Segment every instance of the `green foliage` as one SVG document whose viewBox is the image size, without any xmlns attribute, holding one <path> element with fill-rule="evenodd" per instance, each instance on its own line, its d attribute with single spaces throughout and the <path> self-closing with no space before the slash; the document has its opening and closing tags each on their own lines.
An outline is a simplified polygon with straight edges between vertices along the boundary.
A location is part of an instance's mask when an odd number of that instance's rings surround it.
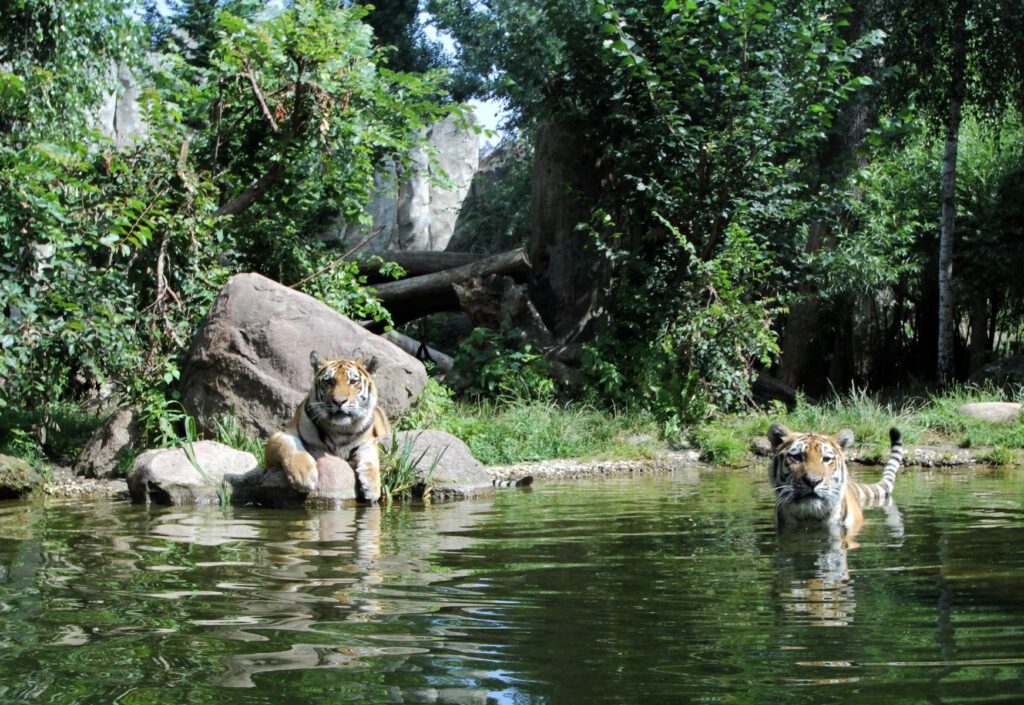
<svg viewBox="0 0 1024 705">
<path fill-rule="evenodd" d="M 469 397 L 508 397 L 527 400 L 532 399 L 544 400 L 553 398 L 556 391 L 555 382 L 550 376 L 545 358 L 518 330 L 500 332 L 484 328 L 475 328 L 470 335 L 461 345 L 454 359 L 453 373 L 458 377 L 470 382 L 464 391 Z"/>
<path fill-rule="evenodd" d="M 77 456 L 92 434 L 103 421 L 102 417 L 83 410 L 74 404 L 60 403 L 46 407 L 38 406 L 31 409 L 6 409 L 0 413 L 0 453 L 26 459 L 37 465 L 55 461 L 65 464 L 71 462 Z"/>
<path fill-rule="evenodd" d="M 683 426 L 718 411 L 735 409 L 743 404 L 757 367 L 768 365 L 778 348 L 770 323 L 779 306 L 762 283 L 776 273 L 767 254 L 738 225 L 728 229 L 721 252 L 713 260 L 701 260 L 691 244 L 676 230 L 677 240 L 663 249 L 643 286 L 621 288 L 618 309 L 632 311 L 631 318 L 616 321 L 584 354 L 584 371 L 598 398 L 626 407 L 641 405 L 653 411 L 662 421 L 666 437 L 678 436 Z M 683 276 L 673 276 L 672 271 L 682 266 Z"/>
<path fill-rule="evenodd" d="M 851 11 L 844 3 L 688 2 L 626 3 L 615 0 L 550 3 L 539 0 L 499 0 L 482 9 L 464 0 L 434 0 L 429 6 L 460 43 L 463 59 L 490 79 L 490 92 L 507 100 L 520 126 L 547 120 L 570 126 L 592 155 L 601 178 L 599 193 L 581 195 L 592 215 L 584 226 L 592 236 L 594 256 L 610 263 L 612 293 L 605 331 L 586 353 L 585 372 L 599 397 L 641 404 L 656 411 L 670 432 L 717 410 L 736 408 L 747 396 L 754 368 L 766 365 L 777 350 L 773 323 L 785 300 L 806 279 L 820 275 L 800 254 L 819 198 L 813 165 L 839 111 L 872 82 L 854 71 L 858 57 L 883 39 L 878 31 L 847 39 L 842 32 Z"/>
<path fill-rule="evenodd" d="M 9 0 L 3 4 L 0 26 L 0 138 L 16 133 L 24 140 L 57 135 L 65 139 L 87 138 L 87 115 L 94 110 L 104 92 L 111 89 L 114 77 L 111 69 L 114 62 L 132 58 L 137 52 L 142 33 L 130 16 L 130 0 L 77 0 L 73 2 L 54 2 L 50 0 Z"/>
<path fill-rule="evenodd" d="M 455 408 L 454 391 L 432 377 L 427 380 L 426 386 L 413 407 L 398 420 L 395 430 L 412 430 L 433 428 L 441 424 L 444 419 L 453 415 Z"/>
</svg>

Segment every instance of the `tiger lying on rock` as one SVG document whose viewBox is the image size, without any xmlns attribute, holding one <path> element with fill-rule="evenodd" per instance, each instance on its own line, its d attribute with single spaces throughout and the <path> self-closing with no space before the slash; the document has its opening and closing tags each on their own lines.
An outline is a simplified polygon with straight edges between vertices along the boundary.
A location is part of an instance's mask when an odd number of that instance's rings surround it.
<svg viewBox="0 0 1024 705">
<path fill-rule="evenodd" d="M 775 515 L 777 527 L 806 523 L 839 526 L 852 535 L 858 532 L 863 522 L 862 508 L 869 503 L 877 503 L 891 496 L 896 476 L 903 459 L 904 448 L 900 432 L 894 428 L 890 429 L 891 451 L 880 481 L 867 485 L 851 478 L 845 454 L 854 441 L 853 432 L 847 429 L 834 436 L 810 432 L 794 433 L 781 424 L 772 424 L 767 434 L 772 448 L 770 479 L 776 496 Z"/>
<path fill-rule="evenodd" d="M 377 406 L 378 390 L 370 372 L 376 367 L 376 361 L 345 358 L 322 361 L 314 350 L 309 356 L 314 372 L 313 384 L 305 400 L 282 431 L 275 432 L 267 442 L 265 450 L 265 467 L 269 468 L 280 465 L 293 489 L 307 493 L 315 490 L 319 478 L 316 461 L 308 451 L 321 449 L 347 461 L 354 467 L 362 499 L 371 502 L 377 502 L 381 495 L 379 441 L 392 432 L 386 414 Z"/>
</svg>

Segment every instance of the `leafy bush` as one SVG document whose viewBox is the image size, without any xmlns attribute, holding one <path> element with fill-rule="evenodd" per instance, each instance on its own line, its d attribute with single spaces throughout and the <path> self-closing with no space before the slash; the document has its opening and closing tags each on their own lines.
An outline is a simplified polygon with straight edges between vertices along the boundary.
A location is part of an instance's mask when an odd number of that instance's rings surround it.
<svg viewBox="0 0 1024 705">
<path fill-rule="evenodd" d="M 496 331 L 484 328 L 476 328 L 462 344 L 454 358 L 453 374 L 468 383 L 464 391 L 469 397 L 509 397 L 519 399 L 552 399 L 557 388 L 548 371 L 548 365 L 543 355 L 518 331 Z"/>
</svg>

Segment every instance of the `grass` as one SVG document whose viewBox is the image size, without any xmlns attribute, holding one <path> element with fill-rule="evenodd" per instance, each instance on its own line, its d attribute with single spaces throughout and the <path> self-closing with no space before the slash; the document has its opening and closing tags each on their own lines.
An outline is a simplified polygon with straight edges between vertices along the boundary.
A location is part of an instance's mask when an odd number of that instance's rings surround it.
<svg viewBox="0 0 1024 705">
<path fill-rule="evenodd" d="M 428 493 L 432 482 L 433 473 L 443 456 L 446 448 L 437 453 L 433 457 L 428 459 L 429 447 L 416 455 L 414 448 L 414 438 L 408 438 L 400 445 L 396 437 L 392 437 L 390 445 L 384 447 L 381 457 L 381 492 L 385 503 L 391 504 L 395 498 L 406 498 L 411 495 L 413 488 L 422 482 Z M 425 467 L 425 471 L 420 472 L 421 467 Z"/>
<path fill-rule="evenodd" d="M 619 413 L 611 410 L 599 410 L 586 405 L 563 405 L 553 402 L 497 399 L 476 403 L 460 402 L 433 427 L 451 433 L 466 442 L 475 457 L 485 464 L 501 464 L 559 458 L 608 458 L 625 459 L 650 457 L 662 444 L 657 441 L 658 427 L 652 419 L 642 414 Z"/>
</svg>

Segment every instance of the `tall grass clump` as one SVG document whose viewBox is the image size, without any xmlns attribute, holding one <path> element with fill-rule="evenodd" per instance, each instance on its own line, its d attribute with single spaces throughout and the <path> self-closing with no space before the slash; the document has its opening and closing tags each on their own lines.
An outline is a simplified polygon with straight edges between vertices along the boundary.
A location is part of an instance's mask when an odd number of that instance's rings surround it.
<svg viewBox="0 0 1024 705">
<path fill-rule="evenodd" d="M 430 456 L 432 449 L 427 448 L 418 453 L 415 449 L 415 438 L 408 436 L 400 443 L 395 435 L 391 437 L 390 444 L 383 448 L 381 460 L 381 492 L 384 503 L 390 504 L 397 498 L 407 498 L 412 495 L 413 490 L 417 485 L 424 484 L 424 494 L 429 493 L 434 472 L 448 448 L 444 448 Z"/>
</svg>

